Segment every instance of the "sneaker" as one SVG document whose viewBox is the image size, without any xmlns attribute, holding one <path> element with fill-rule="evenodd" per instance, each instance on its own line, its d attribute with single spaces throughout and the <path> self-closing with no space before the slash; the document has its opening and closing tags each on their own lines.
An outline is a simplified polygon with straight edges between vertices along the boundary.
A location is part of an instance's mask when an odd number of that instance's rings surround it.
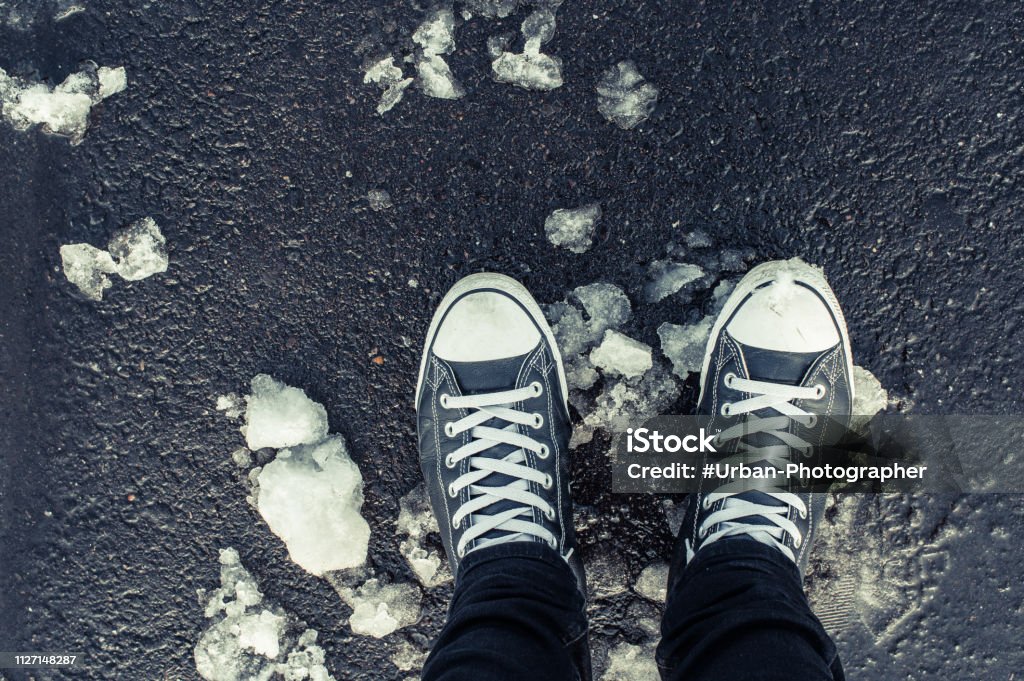
<svg viewBox="0 0 1024 681">
<path fill-rule="evenodd" d="M 728 299 L 711 332 L 703 363 L 698 414 L 709 417 L 708 431 L 719 431 L 715 441 L 720 457 L 740 456 L 751 466 L 783 466 L 796 454 L 809 454 L 815 446 L 833 443 L 841 434 L 853 406 L 852 357 L 844 318 L 835 296 L 821 270 L 797 258 L 760 264 L 745 276 Z M 769 484 L 754 490 L 747 480 L 688 496 L 680 544 L 685 547 L 687 564 L 702 548 L 732 537 L 749 537 L 779 550 L 805 572 L 815 530 L 824 511 L 825 493 L 799 493 Z"/>
<path fill-rule="evenodd" d="M 453 573 L 457 575 L 462 560 L 473 551 L 509 542 L 541 542 L 558 552 L 575 572 L 581 592 L 585 594 L 582 566 L 577 555 L 568 479 L 568 441 L 571 432 L 564 367 L 551 330 L 535 300 L 520 283 L 502 274 L 480 273 L 462 279 L 445 295 L 430 324 L 420 368 L 416 397 L 420 461 L 432 507 Z"/>
</svg>

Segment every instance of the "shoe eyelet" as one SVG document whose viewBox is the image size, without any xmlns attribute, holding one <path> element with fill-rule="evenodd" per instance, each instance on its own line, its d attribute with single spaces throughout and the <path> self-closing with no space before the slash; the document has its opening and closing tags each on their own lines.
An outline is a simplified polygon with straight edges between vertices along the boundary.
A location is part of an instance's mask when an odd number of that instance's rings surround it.
<svg viewBox="0 0 1024 681">
<path fill-rule="evenodd" d="M 800 519 L 806 519 L 807 517 L 807 509 L 803 509 L 798 511 Z"/>
<path fill-rule="evenodd" d="M 458 492 L 454 489 L 454 484 L 450 484 L 448 487 L 448 493 L 451 498 L 455 498 L 458 496 Z"/>
<path fill-rule="evenodd" d="M 545 518 L 549 521 L 554 521 L 555 519 L 555 514 L 554 509 L 550 509 L 552 510 L 549 512 L 544 512 Z"/>
<path fill-rule="evenodd" d="M 720 414 L 725 417 L 731 416 L 731 407 L 732 407 L 731 403 L 723 403 L 720 409 Z"/>
<path fill-rule="evenodd" d="M 444 427 L 445 435 L 449 438 L 454 438 L 456 435 L 454 428 L 454 424 L 451 422 L 447 422 Z"/>
<path fill-rule="evenodd" d="M 538 413 L 533 413 L 533 422 L 530 426 L 534 429 L 539 429 L 543 426 L 544 422 L 543 416 Z"/>
<path fill-rule="evenodd" d="M 814 429 L 817 424 L 817 420 L 818 420 L 816 415 L 811 415 L 806 426 L 806 428 L 810 429 Z"/>
<path fill-rule="evenodd" d="M 553 484 L 553 478 L 548 474 L 546 474 L 542 486 L 546 490 L 550 490 Z"/>
<path fill-rule="evenodd" d="M 724 379 L 724 383 L 726 387 L 732 388 L 732 382 L 738 377 L 734 373 L 730 372 L 725 375 Z"/>
<path fill-rule="evenodd" d="M 455 529 L 459 529 L 461 526 L 462 522 L 461 518 L 457 523 L 453 518 L 451 523 L 454 530 Z"/>
<path fill-rule="evenodd" d="M 821 399 L 825 397 L 826 393 L 826 387 L 822 384 L 817 384 L 814 386 L 815 392 L 815 399 Z"/>
<path fill-rule="evenodd" d="M 446 467 L 450 469 L 455 468 L 456 464 L 451 453 L 445 457 L 445 463 Z"/>
<path fill-rule="evenodd" d="M 549 455 L 550 451 L 546 444 L 542 444 L 539 451 L 536 454 L 539 459 L 547 459 Z"/>
<path fill-rule="evenodd" d="M 709 510 L 711 506 L 709 502 L 709 497 L 705 496 L 704 496 L 701 501 L 701 508 L 704 510 Z"/>
<path fill-rule="evenodd" d="M 442 407 L 446 409 L 448 408 L 448 404 L 450 397 L 447 393 L 442 393 L 439 397 L 439 402 Z"/>
<path fill-rule="evenodd" d="M 552 550 L 556 550 L 557 552 L 558 545 L 557 540 L 551 540 L 547 542 L 547 544 Z"/>
<path fill-rule="evenodd" d="M 457 557 L 461 559 L 465 557 L 466 553 L 466 551 L 465 547 L 458 547 L 456 551 Z"/>
<path fill-rule="evenodd" d="M 537 381 L 532 382 L 529 387 L 531 388 L 535 397 L 543 394 L 543 387 L 541 383 Z"/>
<path fill-rule="evenodd" d="M 793 543 L 795 548 L 799 549 L 802 545 L 803 541 L 801 536 L 797 536 L 796 538 L 795 536 Z"/>
<path fill-rule="evenodd" d="M 708 536 L 709 532 L 708 533 L 709 528 L 705 527 L 701 527 L 698 532 L 698 539 L 704 539 Z"/>
</svg>

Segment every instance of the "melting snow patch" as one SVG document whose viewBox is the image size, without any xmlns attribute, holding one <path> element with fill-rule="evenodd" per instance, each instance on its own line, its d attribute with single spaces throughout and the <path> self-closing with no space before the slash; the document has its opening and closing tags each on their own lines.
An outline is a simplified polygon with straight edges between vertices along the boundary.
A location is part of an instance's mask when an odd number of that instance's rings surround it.
<svg viewBox="0 0 1024 681">
<path fill-rule="evenodd" d="M 552 90 L 562 85 L 562 62 L 559 58 L 541 53 L 539 48 L 552 37 L 555 27 L 555 15 L 550 9 L 540 8 L 531 13 L 520 27 L 526 42 L 522 53 L 503 52 L 493 60 L 492 69 L 496 80 L 532 90 Z M 496 45 L 489 45 L 493 52 Z"/>
<path fill-rule="evenodd" d="M 86 132 L 92 107 L 104 99 L 123 90 L 128 82 L 124 67 L 110 68 L 91 65 L 81 71 L 68 75 L 64 82 L 52 88 L 43 83 L 31 83 L 10 76 L 0 68 L 0 104 L 4 117 L 16 130 L 23 131 L 35 125 L 41 125 L 44 131 L 69 138 L 74 145 L 82 140 Z"/>
<path fill-rule="evenodd" d="M 418 588 L 411 584 L 383 584 L 375 577 L 356 588 L 341 588 L 339 594 L 353 610 L 348 623 L 354 634 L 383 638 L 398 629 L 415 623 L 420 617 L 420 593 Z"/>
<path fill-rule="evenodd" d="M 647 276 L 648 280 L 643 290 L 645 303 L 655 303 L 679 291 L 685 286 L 701 279 L 705 274 L 704 270 L 696 265 L 663 260 L 656 260 L 649 265 Z"/>
<path fill-rule="evenodd" d="M 634 590 L 645 598 L 654 602 L 665 602 L 667 595 L 667 587 L 669 568 L 668 563 L 655 563 L 647 567 L 640 573 L 634 586 Z"/>
<path fill-rule="evenodd" d="M 249 679 L 269 679 L 277 675 L 289 679 L 308 679 L 312 681 L 334 681 L 324 665 L 325 651 L 316 643 L 317 631 L 308 628 L 301 632 L 293 618 L 278 607 L 267 603 L 253 578 L 241 564 L 236 550 L 229 548 L 220 551 L 221 587 L 213 592 L 206 601 L 205 615 L 213 621 L 201 636 L 193 651 L 198 674 L 208 681 L 241 681 Z"/>
<path fill-rule="evenodd" d="M 401 671 L 407 672 L 420 670 L 425 662 L 428 654 L 407 641 L 402 641 L 398 646 L 391 658 L 392 663 Z"/>
<path fill-rule="evenodd" d="M 166 240 L 152 218 L 144 218 L 115 233 L 108 243 L 108 252 L 84 243 L 61 246 L 60 252 L 65 275 L 87 298 L 98 301 L 102 299 L 104 290 L 112 285 L 108 275 L 116 274 L 129 281 L 141 280 L 154 274 L 166 271 L 169 262 L 165 248 Z"/>
<path fill-rule="evenodd" d="M 638 645 L 622 642 L 609 650 L 606 670 L 601 677 L 601 681 L 658 681 L 660 677 L 655 659 L 655 644 Z"/>
<path fill-rule="evenodd" d="M 623 61 L 605 71 L 597 86 L 598 100 L 598 110 L 609 121 L 624 129 L 631 129 L 648 118 L 657 104 L 658 88 L 649 83 L 645 82 L 632 61 Z"/>
<path fill-rule="evenodd" d="M 572 297 L 579 301 L 587 315 L 586 320 L 576 305 L 567 301 L 547 306 L 546 313 L 564 360 L 570 391 L 570 401 L 583 416 L 583 422 L 575 429 L 570 444 L 573 448 L 591 441 L 596 430 L 605 430 L 614 435 L 660 413 L 679 397 L 678 387 L 667 369 L 651 357 L 649 347 L 615 331 L 631 317 L 631 306 L 628 297 L 616 285 L 596 283 L 575 289 Z M 595 399 L 582 392 L 595 386 L 604 374 L 601 390 Z"/>
<path fill-rule="evenodd" d="M 229 393 L 227 394 L 218 396 L 216 400 L 216 409 L 223 412 L 227 418 L 232 419 L 240 418 L 245 412 L 245 401 L 235 393 Z"/>
<path fill-rule="evenodd" d="M 394 64 L 393 56 L 388 56 L 378 61 L 370 64 L 366 71 L 364 78 L 364 83 L 372 83 L 377 85 L 384 91 L 379 102 L 376 110 L 378 114 L 382 114 L 390 110 L 402 99 L 405 89 L 413 82 L 413 78 L 403 78 L 402 69 Z"/>
<path fill-rule="evenodd" d="M 544 227 L 546 237 L 553 245 L 563 247 L 575 253 L 583 253 L 591 247 L 594 230 L 596 225 L 602 214 L 601 207 L 597 202 L 575 209 L 557 209 L 546 219 Z"/>
<path fill-rule="evenodd" d="M 854 430 L 860 430 L 867 424 L 874 415 L 885 409 L 888 405 L 888 394 L 879 381 L 871 372 L 860 366 L 855 366 L 853 370 L 854 393 L 853 416 L 850 427 Z"/>
<path fill-rule="evenodd" d="M 464 5 L 468 11 L 489 18 L 504 18 L 510 15 L 516 11 L 521 3 L 521 0 L 464 0 Z"/>
<path fill-rule="evenodd" d="M 405 537 L 400 546 L 400 550 L 420 583 L 425 587 L 430 588 L 451 581 L 452 575 L 446 563 L 442 561 L 441 551 L 426 545 L 428 536 L 439 531 L 436 520 L 431 510 L 424 485 L 421 483 L 400 500 L 400 510 L 397 522 L 397 532 Z"/>
</svg>

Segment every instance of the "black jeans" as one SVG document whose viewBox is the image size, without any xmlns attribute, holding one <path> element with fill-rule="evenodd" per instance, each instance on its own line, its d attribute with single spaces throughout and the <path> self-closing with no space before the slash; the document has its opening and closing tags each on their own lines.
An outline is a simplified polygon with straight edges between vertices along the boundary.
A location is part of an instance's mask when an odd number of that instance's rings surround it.
<svg viewBox="0 0 1024 681">
<path fill-rule="evenodd" d="M 743 679 L 747 681 L 844 680 L 834 644 L 810 610 L 796 566 L 774 548 L 747 538 L 728 538 L 705 547 L 684 570 L 667 599 L 657 657 L 663 680 Z M 447 622 L 423 669 L 425 681 L 567 681 L 591 678 L 584 605 L 571 571 L 557 553 L 537 542 L 513 542 L 472 552 L 463 562 Z"/>
</svg>

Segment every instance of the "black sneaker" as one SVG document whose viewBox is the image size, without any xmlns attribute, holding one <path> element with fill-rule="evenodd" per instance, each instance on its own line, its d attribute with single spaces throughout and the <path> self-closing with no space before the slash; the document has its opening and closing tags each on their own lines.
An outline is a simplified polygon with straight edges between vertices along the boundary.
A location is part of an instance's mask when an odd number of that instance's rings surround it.
<svg viewBox="0 0 1024 681">
<path fill-rule="evenodd" d="M 582 566 L 577 555 L 568 477 L 568 442 L 570 434 L 566 381 L 561 358 L 550 329 L 536 302 L 520 283 L 502 274 L 480 273 L 461 279 L 444 297 L 430 324 L 420 369 L 416 401 L 420 461 L 432 507 L 454 575 L 466 554 L 482 548 L 512 541 L 543 542 L 560 554 L 575 572 L 581 593 L 586 594 Z"/>
<path fill-rule="evenodd" d="M 796 259 L 764 263 L 751 270 L 736 287 L 714 325 L 704 356 L 698 414 L 710 417 L 708 431 L 721 431 L 716 438 L 720 458 L 741 458 L 752 467 L 778 466 L 839 439 L 853 405 L 852 357 L 844 318 L 835 296 L 820 269 Z M 815 531 L 825 508 L 825 493 L 795 492 L 769 482 L 753 490 L 747 480 L 689 495 L 677 551 L 686 550 L 685 561 L 675 561 L 681 567 L 704 547 L 731 537 L 748 537 L 775 548 L 794 561 L 804 575 Z"/>
</svg>

